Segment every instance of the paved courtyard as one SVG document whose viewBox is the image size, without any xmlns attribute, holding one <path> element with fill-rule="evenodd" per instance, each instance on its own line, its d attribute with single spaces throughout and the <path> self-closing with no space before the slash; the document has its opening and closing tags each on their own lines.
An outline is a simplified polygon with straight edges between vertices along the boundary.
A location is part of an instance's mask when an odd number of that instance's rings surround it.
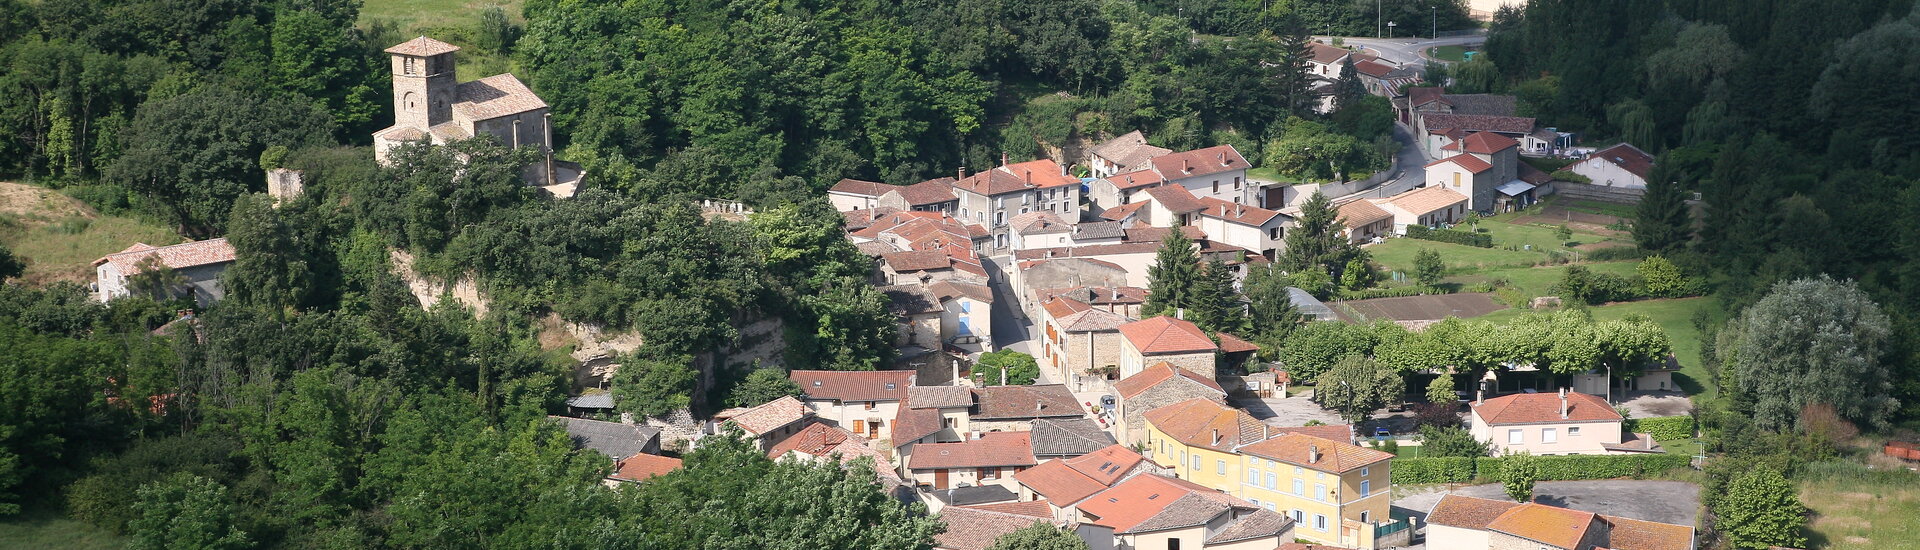
<svg viewBox="0 0 1920 550">
<path fill-rule="evenodd" d="M 1700 487 L 1690 483 L 1667 481 L 1618 480 L 1595 480 L 1591 481 L 1545 481 L 1537 483 L 1535 493 L 1538 503 L 1603 514 L 1658 522 L 1695 526 L 1700 507 Z M 1459 487 L 1435 486 L 1418 489 L 1396 497 L 1393 503 L 1396 512 L 1420 518 L 1422 526 L 1427 515 L 1445 494 L 1451 494 L 1507 501 L 1501 484 Z"/>
</svg>

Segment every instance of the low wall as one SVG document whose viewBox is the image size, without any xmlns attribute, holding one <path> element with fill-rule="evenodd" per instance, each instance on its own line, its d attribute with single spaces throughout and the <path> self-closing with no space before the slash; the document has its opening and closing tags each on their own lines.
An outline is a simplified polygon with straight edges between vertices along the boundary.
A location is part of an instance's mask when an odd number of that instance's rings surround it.
<svg viewBox="0 0 1920 550">
<path fill-rule="evenodd" d="M 1645 189 L 1635 188 L 1617 187 L 1561 181 L 1555 181 L 1550 184 L 1556 194 L 1560 194 L 1571 199 L 1590 200 L 1623 204 L 1638 204 L 1645 193 Z"/>
</svg>

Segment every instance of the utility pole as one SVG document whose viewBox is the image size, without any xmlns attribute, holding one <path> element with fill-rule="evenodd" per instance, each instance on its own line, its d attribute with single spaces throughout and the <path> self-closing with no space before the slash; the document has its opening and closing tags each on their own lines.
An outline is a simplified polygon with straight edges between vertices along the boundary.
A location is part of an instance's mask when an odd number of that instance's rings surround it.
<svg viewBox="0 0 1920 550">
<path fill-rule="evenodd" d="M 1437 6 L 1432 7 L 1433 12 L 1432 27 L 1430 33 L 1430 38 L 1437 39 Z"/>
<path fill-rule="evenodd" d="M 1376 0 L 1376 38 L 1382 37 L 1383 27 L 1382 28 L 1383 14 L 1383 10 L 1381 6 L 1381 0 Z"/>
</svg>

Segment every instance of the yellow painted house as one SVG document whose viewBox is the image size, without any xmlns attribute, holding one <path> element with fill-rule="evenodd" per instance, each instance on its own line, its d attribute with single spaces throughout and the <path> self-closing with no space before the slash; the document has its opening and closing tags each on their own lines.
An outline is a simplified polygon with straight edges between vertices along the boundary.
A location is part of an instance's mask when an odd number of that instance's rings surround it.
<svg viewBox="0 0 1920 550">
<path fill-rule="evenodd" d="M 1390 515 L 1390 454 L 1351 444 L 1348 426 L 1272 427 L 1240 410 L 1198 397 L 1145 412 L 1144 455 L 1161 464 L 1171 466 L 1170 473 L 1179 478 L 1245 499 L 1260 507 L 1295 519 L 1295 536 L 1318 543 L 1365 549 L 1404 544 L 1408 533 L 1395 524 Z"/>
<path fill-rule="evenodd" d="M 1232 493 L 1293 518 L 1298 522 L 1295 536 L 1321 543 L 1358 548 L 1375 548 L 1376 525 L 1390 522 L 1390 461 L 1392 454 L 1303 433 L 1288 433 L 1237 448 L 1243 474 Z"/>
<path fill-rule="evenodd" d="M 1193 398 L 1145 412 L 1146 428 L 1143 442 L 1147 458 L 1172 467 L 1175 477 L 1232 494 L 1238 494 L 1241 458 L 1234 452 L 1237 447 L 1261 441 L 1274 433 L 1272 428 L 1243 411 L 1225 406 L 1204 398 Z"/>
</svg>

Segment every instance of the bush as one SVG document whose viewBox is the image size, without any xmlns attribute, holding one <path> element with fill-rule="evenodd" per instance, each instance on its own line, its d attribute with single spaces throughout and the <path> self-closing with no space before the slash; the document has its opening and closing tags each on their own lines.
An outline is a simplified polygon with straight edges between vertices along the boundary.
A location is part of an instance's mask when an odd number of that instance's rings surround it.
<svg viewBox="0 0 1920 550">
<path fill-rule="evenodd" d="M 1600 262 L 1622 260 L 1639 259 L 1647 257 L 1649 252 L 1641 248 L 1630 246 L 1622 246 L 1597 249 L 1586 254 L 1586 260 Z"/>
<path fill-rule="evenodd" d="M 1483 248 L 1491 248 L 1493 244 L 1491 235 L 1446 229 L 1431 229 L 1423 226 L 1408 225 L 1406 236 L 1412 238 L 1472 246 Z"/>
<path fill-rule="evenodd" d="M 1539 481 L 1558 481 L 1626 478 L 1643 479 L 1690 465 L 1690 456 L 1670 454 L 1633 454 L 1629 455 L 1592 455 L 1532 456 L 1539 467 Z M 1469 458 L 1448 457 L 1444 458 L 1396 458 L 1391 461 L 1391 480 L 1396 484 L 1466 483 L 1478 479 L 1496 479 L 1500 474 L 1504 458 L 1494 457 Z"/>
<path fill-rule="evenodd" d="M 1695 426 L 1694 418 L 1688 416 L 1629 419 L 1623 429 L 1632 432 L 1647 433 L 1653 436 L 1656 441 L 1667 441 L 1690 438 L 1694 436 Z"/>
<path fill-rule="evenodd" d="M 1390 477 L 1393 484 L 1418 484 L 1463 483 L 1472 481 L 1475 477 L 1475 459 L 1462 457 L 1445 457 L 1443 458 L 1400 458 L 1392 460 Z"/>
<path fill-rule="evenodd" d="M 1566 170 L 1555 170 L 1550 175 L 1554 180 L 1586 184 L 1592 184 L 1591 178 Z"/>
<path fill-rule="evenodd" d="M 102 183 L 98 184 L 63 187 L 62 192 L 87 204 L 103 214 L 122 215 L 131 211 L 134 205 L 132 196 L 128 188 L 122 185 Z"/>
<path fill-rule="evenodd" d="M 1416 286 L 1409 286 L 1386 288 L 1376 288 L 1357 290 L 1342 290 L 1338 293 L 1340 298 L 1346 300 L 1355 300 L 1377 298 L 1402 297 L 1446 293 L 1439 287 Z"/>
</svg>

